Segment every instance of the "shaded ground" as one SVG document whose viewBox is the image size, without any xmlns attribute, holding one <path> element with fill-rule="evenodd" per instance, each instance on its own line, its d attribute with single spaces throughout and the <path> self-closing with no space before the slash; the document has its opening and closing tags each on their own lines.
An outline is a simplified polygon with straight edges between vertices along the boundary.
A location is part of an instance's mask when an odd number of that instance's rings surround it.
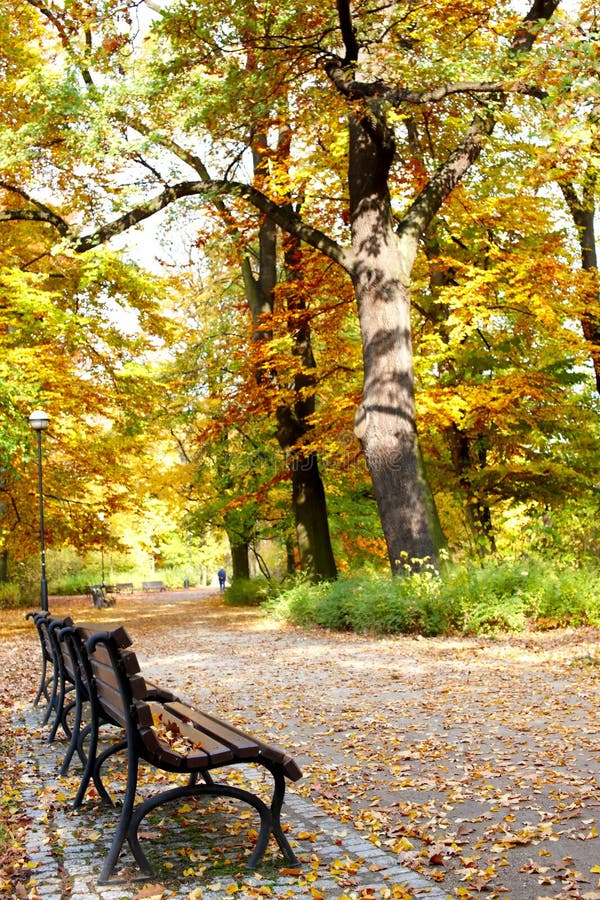
<svg viewBox="0 0 600 900">
<path fill-rule="evenodd" d="M 350 824 L 372 843 L 443 888 L 449 897 L 503 897 L 519 900 L 577 898 L 600 900 L 599 782 L 600 768 L 600 729 L 597 718 L 600 682 L 599 631 L 591 629 L 553 632 L 497 639 L 380 639 L 296 629 L 267 622 L 254 610 L 228 610 L 219 595 L 183 593 L 120 598 L 114 609 L 95 611 L 87 600 L 51 602 L 52 612 L 70 612 L 76 619 L 125 622 L 133 638 L 145 673 L 153 680 L 261 736 L 281 744 L 298 758 L 306 776 L 293 789 L 343 827 Z M 20 614 L 1 614 L 5 635 L 0 635 L 0 689 L 9 702 L 22 693 L 30 705 L 37 679 L 39 651 L 33 629 Z M 352 895 L 351 872 L 346 886 L 331 897 Z"/>
</svg>

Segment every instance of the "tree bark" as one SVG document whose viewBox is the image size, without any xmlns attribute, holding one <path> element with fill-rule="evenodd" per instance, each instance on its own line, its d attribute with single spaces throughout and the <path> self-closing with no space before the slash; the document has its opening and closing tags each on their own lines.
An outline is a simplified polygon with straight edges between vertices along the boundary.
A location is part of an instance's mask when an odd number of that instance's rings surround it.
<svg viewBox="0 0 600 900">
<path fill-rule="evenodd" d="M 315 581 L 334 579 L 337 573 L 329 529 L 325 491 L 315 453 L 304 454 L 297 444 L 310 431 L 309 418 L 315 408 L 314 394 L 310 389 L 314 384 L 315 359 L 312 349 L 310 324 L 302 281 L 302 256 L 299 237 L 287 234 L 282 242 L 286 280 L 295 283 L 296 290 L 289 292 L 287 302 L 288 328 L 293 340 L 293 353 L 299 362 L 299 371 L 294 374 L 295 401 L 293 405 L 281 404 L 276 411 L 276 437 L 289 466 L 292 485 L 291 500 L 295 523 L 297 544 L 302 569 Z M 277 278 L 276 227 L 272 219 L 265 217 L 259 229 L 258 273 L 254 276 L 247 261 L 244 268 L 246 294 L 254 325 L 254 340 L 264 342 L 272 337 L 269 319 L 274 309 Z M 260 135 L 254 148 L 255 174 L 261 175 L 267 155 L 266 141 Z M 276 371 L 260 369 L 256 373 L 257 382 L 265 381 L 277 385 Z M 289 152 L 289 134 L 284 131 L 278 150 L 284 155 Z"/>
<path fill-rule="evenodd" d="M 426 563 L 436 566 L 438 559 L 429 524 L 425 498 L 419 473 L 409 295 L 410 273 L 417 249 L 418 234 L 397 235 L 392 214 L 388 186 L 389 169 L 394 155 L 394 145 L 374 132 L 368 119 L 359 120 L 350 120 L 349 180 L 352 244 L 355 256 L 353 275 L 362 339 L 364 370 L 363 396 L 355 417 L 355 433 L 361 444 L 374 488 L 392 570 L 396 573 L 419 568 Z"/>
<path fill-rule="evenodd" d="M 249 541 L 239 534 L 231 532 L 227 532 L 231 551 L 232 569 L 232 580 L 241 579 L 250 579 L 249 554 Z"/>
<path fill-rule="evenodd" d="M 589 343 L 591 360 L 594 368 L 596 390 L 600 395 L 600 319 L 595 313 L 600 295 L 600 276 L 598 270 L 598 260 L 596 248 L 595 227 L 596 209 L 595 200 L 598 178 L 596 167 L 590 166 L 585 178 L 580 199 L 574 186 L 569 183 L 561 185 L 567 205 L 578 231 L 582 269 L 589 273 L 591 281 L 590 296 L 584 303 L 584 310 L 580 320 L 584 336 Z"/>
</svg>

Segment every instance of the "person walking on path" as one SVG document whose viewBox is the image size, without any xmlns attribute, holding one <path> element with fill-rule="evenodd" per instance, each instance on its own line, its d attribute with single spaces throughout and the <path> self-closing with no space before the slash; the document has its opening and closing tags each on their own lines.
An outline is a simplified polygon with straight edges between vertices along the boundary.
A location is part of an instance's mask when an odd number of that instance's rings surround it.
<svg viewBox="0 0 600 900">
<path fill-rule="evenodd" d="M 218 578 L 220 591 L 224 591 L 226 583 L 226 571 L 224 567 L 221 567 L 218 571 Z"/>
</svg>

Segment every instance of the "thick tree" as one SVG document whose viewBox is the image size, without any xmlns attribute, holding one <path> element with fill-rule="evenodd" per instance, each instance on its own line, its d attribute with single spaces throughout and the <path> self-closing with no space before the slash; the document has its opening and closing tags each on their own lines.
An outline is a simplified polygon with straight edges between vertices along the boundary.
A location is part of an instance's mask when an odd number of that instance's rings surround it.
<svg viewBox="0 0 600 900">
<path fill-rule="evenodd" d="M 338 0 L 335 8 L 283 5 L 277 14 L 260 3 L 210 6 L 191 0 L 164 8 L 152 77 L 145 85 L 123 82 L 131 50 L 117 14 L 102 25 L 92 5 L 66 11 L 30 0 L 57 29 L 69 58 L 79 66 L 80 84 L 67 74 L 71 106 L 55 103 L 43 123 L 23 135 L 23 158 L 6 190 L 0 220 L 29 219 L 51 225 L 75 252 L 85 252 L 184 198 L 226 196 L 241 197 L 282 229 L 321 251 L 348 273 L 354 286 L 361 328 L 364 364 L 364 393 L 356 415 L 356 429 L 371 475 L 393 572 L 436 558 L 417 446 L 410 312 L 411 272 L 423 233 L 488 144 L 498 121 L 520 116 L 518 105 L 507 115 L 513 100 L 543 99 L 547 81 L 560 74 L 561 30 L 545 33 L 544 24 L 553 16 L 559 0 L 535 0 L 519 24 L 509 4 L 491 10 L 487 4 L 441 3 L 427 9 L 366 3 L 355 10 L 347 0 Z M 325 234 L 323 211 L 315 184 L 309 198 L 305 178 L 292 205 L 271 182 L 262 189 L 233 175 L 257 128 L 266 129 L 273 109 L 273 98 L 282 83 L 298 108 L 297 119 L 308 129 L 320 121 L 334 149 L 329 171 L 339 175 L 340 143 L 347 142 L 347 211 L 351 226 L 350 246 L 341 244 L 339 219 Z M 417 110 L 419 130 L 437 143 L 442 162 L 415 180 L 410 145 L 399 143 L 404 123 Z M 69 179 L 63 164 L 79 152 L 85 165 L 94 167 L 94 216 L 82 225 L 74 222 L 89 174 L 84 166 Z M 40 172 L 61 164 L 62 213 L 34 193 Z M 143 202 L 114 193 L 116 171 L 126 174 L 122 161 L 145 176 L 134 187 L 147 193 Z M 216 176 L 192 153 L 179 150 L 182 142 L 196 149 L 209 134 L 219 149 L 208 157 Z M 323 109 L 312 104 L 311 97 L 328 98 L 323 72 L 334 90 Z M 325 196 L 329 177 L 321 157 L 318 183 Z M 251 40 L 257 62 L 248 73 L 244 56 Z M 100 173 L 96 147 L 103 140 L 108 152 Z M 181 163 L 174 173 L 168 172 L 165 151 Z M 79 26 L 90 35 L 86 43 L 71 39 Z M 182 162 L 191 167 L 196 178 L 180 177 Z M 89 73 L 94 64 L 103 72 L 97 86 Z M 130 13 L 120 4 L 121 21 L 131 28 Z M 110 203 L 124 211 L 112 219 L 105 211 Z M 537 40 L 543 44 L 540 54 L 531 53 Z M 244 31 L 243 47 L 234 37 Z M 554 70 L 545 64 L 552 54 Z M 57 130 L 66 136 L 56 143 Z"/>
</svg>

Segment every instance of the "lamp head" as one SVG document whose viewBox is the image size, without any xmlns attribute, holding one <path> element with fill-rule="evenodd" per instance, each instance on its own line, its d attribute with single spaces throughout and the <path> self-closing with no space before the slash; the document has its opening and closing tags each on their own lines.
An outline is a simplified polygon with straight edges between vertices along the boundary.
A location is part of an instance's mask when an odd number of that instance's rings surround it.
<svg viewBox="0 0 600 900">
<path fill-rule="evenodd" d="M 37 431 L 45 430 L 49 424 L 49 417 L 43 410 L 37 410 L 32 412 L 29 418 L 29 423 L 32 428 Z"/>
</svg>

